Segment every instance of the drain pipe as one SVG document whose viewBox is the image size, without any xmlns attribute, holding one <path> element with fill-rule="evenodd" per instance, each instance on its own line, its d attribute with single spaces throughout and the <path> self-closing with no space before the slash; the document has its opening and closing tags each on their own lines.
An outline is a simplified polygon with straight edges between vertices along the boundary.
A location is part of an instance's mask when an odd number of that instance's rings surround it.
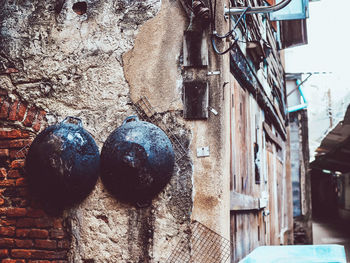
<svg viewBox="0 0 350 263">
<path fill-rule="evenodd" d="M 290 107 L 288 107 L 288 113 L 295 112 L 303 109 L 307 107 L 308 105 L 308 103 L 303 93 L 301 88 L 303 83 L 306 81 L 300 82 L 300 80 L 296 80 L 296 83 L 298 87 L 300 93 L 303 100 L 303 103 L 301 104 Z"/>
<path fill-rule="evenodd" d="M 224 10 L 224 14 L 227 15 L 239 15 L 243 13 L 245 9 L 249 8 L 249 10 L 245 13 L 248 14 L 265 13 L 269 13 L 277 11 L 287 6 L 292 0 L 284 0 L 279 3 L 275 5 L 271 6 L 267 6 L 249 7 L 241 7 L 225 8 Z"/>
</svg>

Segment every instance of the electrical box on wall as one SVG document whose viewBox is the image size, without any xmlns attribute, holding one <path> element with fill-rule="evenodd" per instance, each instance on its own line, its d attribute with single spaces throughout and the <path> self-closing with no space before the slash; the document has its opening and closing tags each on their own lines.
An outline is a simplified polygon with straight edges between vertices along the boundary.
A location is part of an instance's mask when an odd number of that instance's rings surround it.
<svg viewBox="0 0 350 263">
<path fill-rule="evenodd" d="M 208 117 L 209 95 L 208 86 L 207 82 L 203 81 L 191 81 L 189 82 L 184 82 L 184 88 L 183 92 L 184 98 L 184 119 L 207 119 Z"/>
<path fill-rule="evenodd" d="M 184 42 L 183 46 L 184 62 L 183 61 L 185 67 L 204 67 L 208 65 L 208 46 L 205 33 L 204 31 L 186 31 L 184 34 Z"/>
<path fill-rule="evenodd" d="M 209 146 L 204 146 L 206 147 L 201 147 L 197 148 L 197 157 L 206 157 L 210 156 L 210 153 Z"/>
</svg>

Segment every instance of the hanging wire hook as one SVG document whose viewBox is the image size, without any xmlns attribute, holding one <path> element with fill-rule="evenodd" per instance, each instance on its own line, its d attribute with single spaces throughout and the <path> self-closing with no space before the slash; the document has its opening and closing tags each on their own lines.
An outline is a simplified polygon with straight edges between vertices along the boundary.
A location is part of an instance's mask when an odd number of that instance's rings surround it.
<svg viewBox="0 0 350 263">
<path fill-rule="evenodd" d="M 220 55 L 223 55 L 230 51 L 238 41 L 239 37 L 235 30 L 238 25 L 247 12 L 249 11 L 251 7 L 247 7 L 240 16 L 231 30 L 227 33 L 223 35 L 218 35 L 216 31 L 214 30 L 212 35 L 211 36 L 211 41 L 215 52 Z M 219 51 L 216 45 L 215 40 L 216 39 L 221 39 L 229 37 L 230 36 L 234 36 L 235 38 L 233 42 L 229 47 L 229 48 L 223 51 Z"/>
</svg>

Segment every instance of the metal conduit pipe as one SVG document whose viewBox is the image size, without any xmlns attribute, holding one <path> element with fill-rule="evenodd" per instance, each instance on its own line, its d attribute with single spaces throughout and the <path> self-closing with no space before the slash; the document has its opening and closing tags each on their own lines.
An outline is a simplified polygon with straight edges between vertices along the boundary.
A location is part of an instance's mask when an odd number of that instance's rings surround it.
<svg viewBox="0 0 350 263">
<path fill-rule="evenodd" d="M 273 6 L 266 6 L 250 7 L 250 9 L 245 13 L 248 14 L 265 13 L 269 13 L 277 11 L 283 8 L 289 4 L 292 0 L 283 0 L 283 1 Z M 238 15 L 243 13 L 247 7 L 235 7 L 233 8 L 225 8 L 224 11 L 225 15 Z"/>
</svg>

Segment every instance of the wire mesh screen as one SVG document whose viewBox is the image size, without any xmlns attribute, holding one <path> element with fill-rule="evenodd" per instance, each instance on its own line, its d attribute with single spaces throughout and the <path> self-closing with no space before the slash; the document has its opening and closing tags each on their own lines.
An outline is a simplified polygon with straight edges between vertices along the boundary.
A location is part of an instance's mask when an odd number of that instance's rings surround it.
<svg viewBox="0 0 350 263">
<path fill-rule="evenodd" d="M 155 111 L 148 100 L 145 96 L 142 96 L 134 105 L 137 112 L 137 113 L 142 120 L 150 122 L 161 127 L 168 136 L 171 141 L 174 148 L 175 158 L 176 162 L 182 158 L 186 155 L 186 150 L 185 148 L 176 134 L 168 128 L 168 126 L 162 121 L 158 122 L 155 116 Z"/>
<path fill-rule="evenodd" d="M 29 150 L 31 143 L 28 143 L 28 144 L 24 146 L 24 147 L 17 151 L 15 155 L 15 159 L 21 159 L 25 158 Z"/>
<path fill-rule="evenodd" d="M 191 226 L 191 230 L 189 232 L 185 232 L 179 242 L 166 262 L 167 263 L 224 263 L 229 261 L 231 254 L 231 242 L 218 234 L 196 220 Z"/>
<path fill-rule="evenodd" d="M 151 105 L 146 97 L 143 96 L 134 104 L 137 112 L 140 118 L 146 121 L 152 122 L 153 120 L 154 122 L 154 116 L 156 112 L 155 111 Z"/>
</svg>

